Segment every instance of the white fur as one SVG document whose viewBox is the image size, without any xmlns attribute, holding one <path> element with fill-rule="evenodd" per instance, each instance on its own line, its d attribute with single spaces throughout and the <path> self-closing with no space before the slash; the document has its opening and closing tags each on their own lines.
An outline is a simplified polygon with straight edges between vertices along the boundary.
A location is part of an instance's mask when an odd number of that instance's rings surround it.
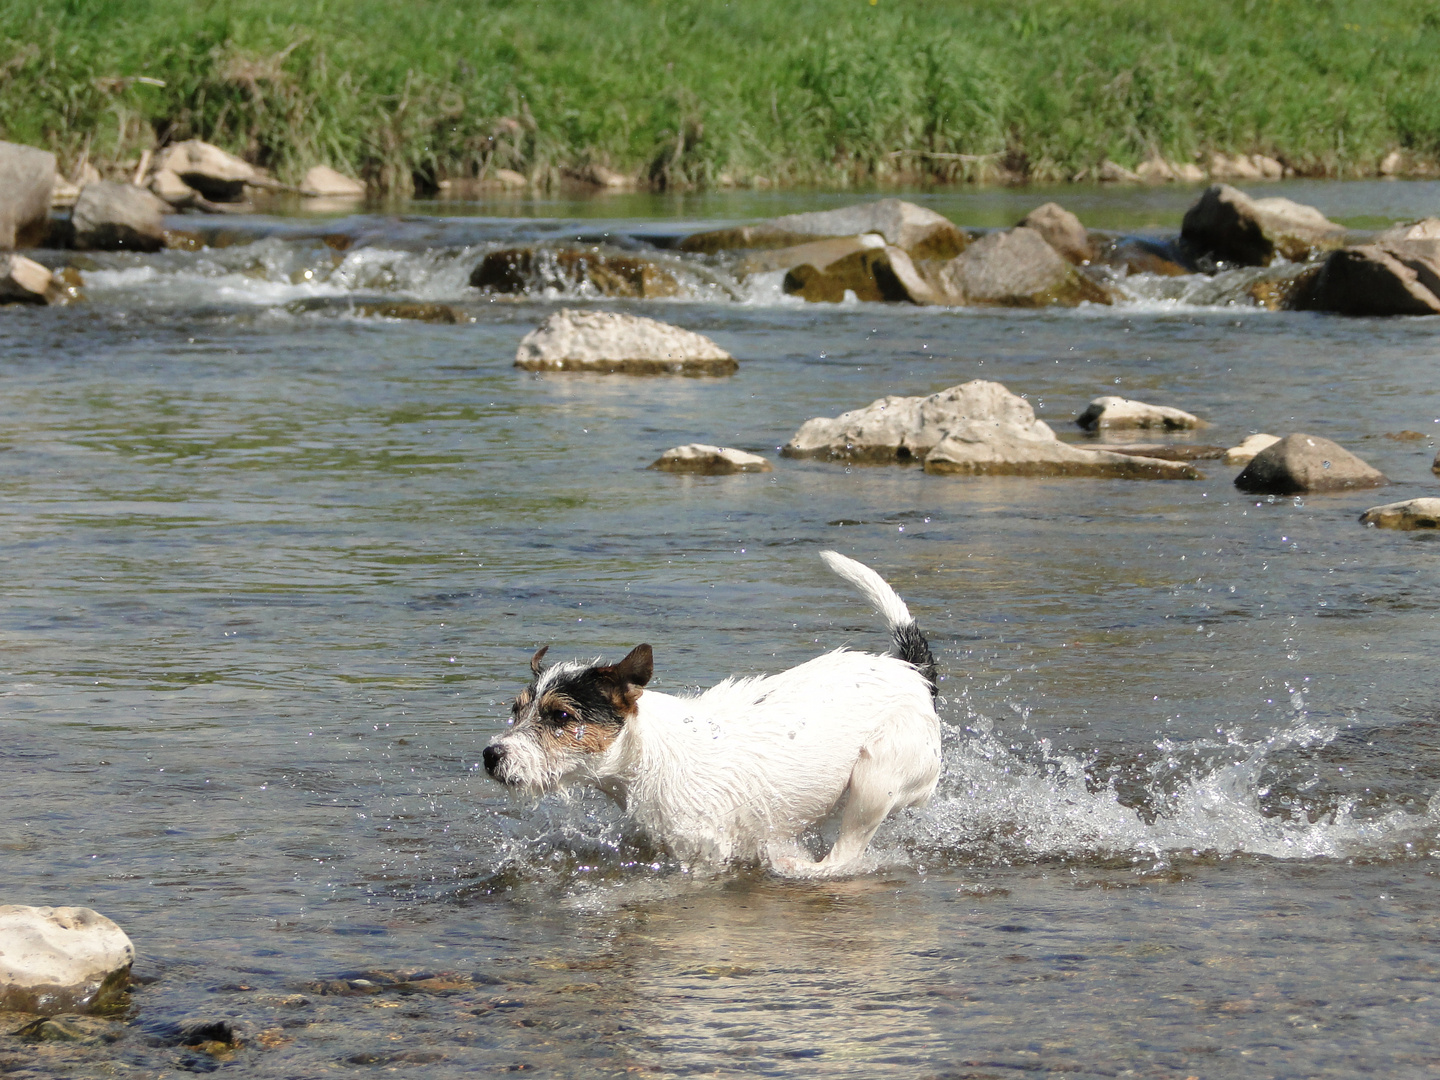
<svg viewBox="0 0 1440 1080">
<path fill-rule="evenodd" d="M 601 754 L 556 756 L 522 731 L 495 740 L 507 753 L 507 771 L 533 790 L 544 790 L 585 779 L 610 795 L 655 839 L 687 865 L 721 864 L 732 860 L 761 861 L 786 874 L 821 875 L 856 869 L 875 831 L 887 816 L 902 808 L 924 804 L 934 792 L 941 769 L 940 727 L 929 682 L 910 664 L 898 658 L 838 649 L 774 676 L 726 680 L 696 697 L 674 696 L 644 689 L 613 743 Z M 892 629 L 912 621 L 904 603 L 872 569 L 832 552 L 823 552 L 826 564 L 876 604 Z M 799 838 L 808 829 L 840 809 L 839 835 L 827 856 L 816 863 L 804 852 Z M 554 677 L 550 668 L 541 678 L 541 686 Z"/>
</svg>

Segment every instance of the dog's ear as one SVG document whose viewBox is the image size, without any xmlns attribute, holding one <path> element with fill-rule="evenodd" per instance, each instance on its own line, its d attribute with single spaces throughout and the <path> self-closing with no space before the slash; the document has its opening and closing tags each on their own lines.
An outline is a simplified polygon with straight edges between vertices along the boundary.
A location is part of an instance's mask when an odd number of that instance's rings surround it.
<svg viewBox="0 0 1440 1080">
<path fill-rule="evenodd" d="M 533 675 L 537 678 L 541 675 L 542 671 L 541 660 L 548 651 L 549 645 L 540 648 L 532 657 L 530 661 L 530 668 Z"/>
<path fill-rule="evenodd" d="M 653 653 L 650 644 L 639 644 L 613 668 L 618 679 L 633 686 L 645 686 L 653 676 Z"/>
</svg>

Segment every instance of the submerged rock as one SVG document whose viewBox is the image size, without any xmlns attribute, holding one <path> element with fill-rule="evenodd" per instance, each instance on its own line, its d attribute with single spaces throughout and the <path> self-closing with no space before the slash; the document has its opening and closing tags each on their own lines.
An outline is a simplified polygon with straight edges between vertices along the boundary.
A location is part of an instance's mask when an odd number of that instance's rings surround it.
<svg viewBox="0 0 1440 1080">
<path fill-rule="evenodd" d="M 1228 451 L 1222 446 L 1195 444 L 1167 444 L 1145 443 L 1141 444 L 1104 444 L 1102 447 L 1106 452 L 1172 461 L 1217 460 L 1224 457 Z"/>
<path fill-rule="evenodd" d="M 53 153 L 21 144 L 0 141 L 0 250 L 34 247 L 42 244 L 49 232 L 49 212 L 56 179 L 56 160 Z"/>
<path fill-rule="evenodd" d="M 1196 251 L 1219 261 L 1258 266 L 1268 266 L 1277 255 L 1293 261 L 1308 259 L 1315 252 L 1339 247 L 1344 241 L 1345 229 L 1328 220 L 1315 208 L 1281 198 L 1254 199 L 1229 185 L 1217 184 L 1207 189 L 1196 204 L 1187 211 L 1182 222 L 1182 238 Z"/>
<path fill-rule="evenodd" d="M 925 472 L 946 475 L 1001 475 L 1047 477 L 1079 477 L 1133 479 L 1201 479 L 1201 475 L 1193 466 L 1180 462 L 1073 446 L 1053 438 L 1038 438 L 1024 427 L 1001 421 L 969 422 L 955 427 L 924 459 Z"/>
<path fill-rule="evenodd" d="M 161 250 L 167 243 L 162 217 L 168 208 L 166 203 L 148 191 L 126 183 L 102 181 L 86 185 L 79 195 L 71 214 L 72 245 L 80 250 L 132 250 L 150 252 Z"/>
<path fill-rule="evenodd" d="M 664 471 L 713 475 L 720 475 L 747 472 L 773 472 L 773 465 L 764 457 L 731 448 L 695 443 L 672 448 L 664 452 L 649 468 Z"/>
<path fill-rule="evenodd" d="M 1301 433 L 1286 436 L 1258 453 L 1234 481 L 1238 489 L 1252 493 L 1285 495 L 1322 492 L 1383 486 L 1389 483 L 1388 478 L 1356 456 L 1330 440 Z"/>
<path fill-rule="evenodd" d="M 117 1041 L 123 1033 L 123 1028 L 116 1021 L 83 1015 L 62 1015 L 37 1019 L 10 1033 L 14 1037 L 28 1042 L 51 1043 L 68 1043 L 82 1045 L 97 1045 Z"/>
<path fill-rule="evenodd" d="M 503 293 L 522 293 L 547 288 L 571 289 L 587 284 L 602 296 L 618 298 L 656 298 L 676 295 L 680 290 L 679 282 L 672 273 L 654 262 L 633 256 L 602 253 L 591 250 L 521 248 L 489 252 L 471 274 L 470 285 L 490 292 Z"/>
<path fill-rule="evenodd" d="M 1018 227 L 1010 231 L 992 233 L 979 240 L 939 271 L 939 286 L 950 302 L 1014 307 L 1071 306 L 1086 301 L 1108 305 L 1112 300 L 1104 288 L 1080 273 L 1035 230 L 1027 227 Z"/>
<path fill-rule="evenodd" d="M 169 170 L 175 173 L 189 186 L 200 192 L 205 198 L 218 202 L 234 202 L 243 198 L 245 184 L 260 182 L 261 176 L 252 165 L 214 145 L 193 138 L 171 146 L 162 151 L 155 164 L 157 170 Z"/>
<path fill-rule="evenodd" d="M 1063 257 L 1073 264 L 1082 265 L 1090 261 L 1094 254 L 1088 232 L 1076 215 L 1053 202 L 1038 207 L 1019 222 L 1019 227 L 1033 229 Z"/>
<path fill-rule="evenodd" d="M 940 214 L 912 203 L 891 198 L 834 210 L 788 215 L 749 225 L 694 234 L 683 239 L 678 246 L 682 251 L 711 254 L 721 251 L 752 248 L 782 248 L 821 238 L 848 237 L 872 233 L 882 236 L 887 244 L 903 249 L 914 259 L 949 259 L 964 251 L 969 238 L 951 222 Z"/>
<path fill-rule="evenodd" d="M 1417 240 L 1346 248 L 1331 253 L 1303 295 L 1297 296 L 1295 306 L 1311 310 L 1327 311 L 1354 316 L 1440 315 L 1440 241 Z"/>
<path fill-rule="evenodd" d="M 1082 428 L 1091 431 L 1122 428 L 1143 429 L 1189 430 L 1205 426 L 1205 422 L 1192 414 L 1172 407 L 1158 406 L 1110 395 L 1095 398 L 1075 422 Z"/>
<path fill-rule="evenodd" d="M 537 371 L 585 371 L 644 375 L 663 374 L 726 376 L 738 371 L 738 363 L 714 342 L 700 334 L 644 317 L 608 312 L 564 309 L 551 315 L 544 323 L 522 339 L 515 361 L 517 367 Z"/>
<path fill-rule="evenodd" d="M 872 302 L 907 302 L 922 305 L 945 303 L 946 299 L 921 274 L 905 251 L 897 247 L 887 245 L 878 247 L 869 246 L 830 263 L 823 270 L 806 263 L 788 271 L 783 283 L 784 292 L 815 302 L 842 302 L 850 292 L 857 300 Z"/>
<path fill-rule="evenodd" d="M 327 166 L 317 165 L 308 170 L 300 186 L 300 194 L 305 197 L 326 198 L 363 198 L 367 192 L 364 184 Z"/>
<path fill-rule="evenodd" d="M 0 906 L 0 1009 L 49 1015 L 107 1007 L 122 998 L 128 984 L 128 977 L 135 953 L 129 938 L 113 921 L 88 908 L 5 905 Z"/>
<path fill-rule="evenodd" d="M 1264 433 L 1255 433 L 1245 438 L 1239 445 L 1226 450 L 1223 460 L 1226 465 L 1246 465 L 1254 458 L 1256 454 L 1280 441 L 1279 437 Z"/>
<path fill-rule="evenodd" d="M 1374 507 L 1364 512 L 1359 520 L 1364 524 L 1380 528 L 1403 530 L 1440 529 L 1440 497 L 1423 497 Z"/>
</svg>

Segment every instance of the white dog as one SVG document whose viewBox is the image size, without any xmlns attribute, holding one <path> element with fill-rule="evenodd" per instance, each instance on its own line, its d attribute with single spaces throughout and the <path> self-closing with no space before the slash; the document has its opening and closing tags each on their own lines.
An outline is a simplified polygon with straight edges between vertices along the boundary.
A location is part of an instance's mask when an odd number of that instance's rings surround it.
<svg viewBox="0 0 1440 1080">
<path fill-rule="evenodd" d="M 686 865 L 718 864 L 733 860 L 760 861 L 782 873 L 810 876 L 853 871 L 880 824 L 896 810 L 928 802 L 941 771 L 940 723 L 935 709 L 935 659 L 902 600 L 877 573 L 853 560 L 827 550 L 820 555 L 834 572 L 858 588 L 881 612 L 893 636 L 892 656 L 836 650 L 774 676 L 727 680 L 696 697 L 677 697 L 644 689 L 653 674 L 652 649 L 642 643 L 615 665 L 569 661 L 542 668 L 543 647 L 530 661 L 534 679 L 512 705 L 512 730 L 494 739 L 482 755 L 488 774 L 512 787 L 535 795 L 588 781 L 614 799 L 645 830 Z M 801 835 L 841 805 L 838 838 L 822 861 L 813 861 L 800 845 Z"/>
</svg>

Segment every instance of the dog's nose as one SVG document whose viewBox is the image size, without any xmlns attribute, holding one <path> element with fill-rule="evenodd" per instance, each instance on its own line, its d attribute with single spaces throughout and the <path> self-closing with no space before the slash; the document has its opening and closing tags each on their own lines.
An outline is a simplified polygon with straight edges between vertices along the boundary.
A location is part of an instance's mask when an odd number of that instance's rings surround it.
<svg viewBox="0 0 1440 1080">
<path fill-rule="evenodd" d="M 486 770 L 492 777 L 496 776 L 496 771 L 504 759 L 505 753 L 503 747 L 492 745 L 486 747 L 483 753 L 483 762 Z"/>
</svg>

